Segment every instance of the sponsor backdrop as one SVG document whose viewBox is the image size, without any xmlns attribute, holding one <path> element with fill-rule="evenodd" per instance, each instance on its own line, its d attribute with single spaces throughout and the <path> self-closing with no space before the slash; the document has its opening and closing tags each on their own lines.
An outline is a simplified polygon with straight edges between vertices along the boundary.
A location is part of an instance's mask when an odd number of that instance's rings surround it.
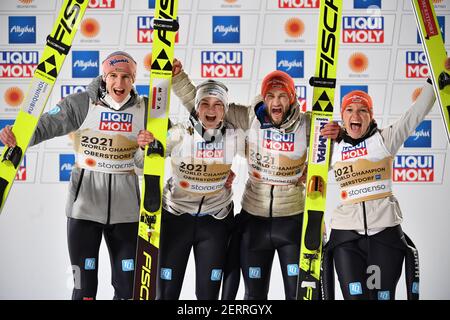
<svg viewBox="0 0 450 320">
<path fill-rule="evenodd" d="M 289 73 L 295 80 L 298 97 L 303 110 L 310 110 L 312 91 L 307 80 L 314 72 L 318 3 L 314 0 L 195 0 L 179 2 L 179 28 L 175 53 L 196 83 L 208 78 L 218 78 L 230 87 L 231 101 L 249 103 L 260 88 L 260 83 L 265 74 L 276 69 Z M 71 269 L 67 252 L 64 208 L 70 171 L 74 164 L 71 135 L 51 140 L 29 149 L 18 173 L 0 221 L 0 252 L 2 262 L 0 266 L 0 298 L 33 299 L 65 299 L 70 297 L 72 285 Z M 428 73 L 425 56 L 422 50 L 409 0 L 344 0 L 338 75 L 337 100 L 354 88 L 366 91 L 374 98 L 376 118 L 381 126 L 387 126 L 399 119 L 418 95 Z M 421 292 L 424 299 L 450 299 L 450 255 L 446 245 L 450 213 L 445 201 L 450 185 L 448 162 L 449 154 L 439 110 L 436 105 L 432 111 L 407 140 L 393 162 L 394 189 L 404 213 L 404 228 L 419 248 L 421 261 Z M 112 51 L 119 49 L 128 51 L 138 62 L 137 89 L 142 94 L 147 94 L 152 43 L 154 0 L 92 0 L 47 105 L 48 111 L 68 94 L 84 91 L 91 78 L 99 74 L 101 61 Z M 9 0 L 0 3 L 0 128 L 12 123 L 27 91 L 28 85 L 62 1 L 34 0 Z M 103 245 L 100 258 L 98 299 L 112 298 L 108 254 Z M 450 0 L 435 0 L 435 5 L 446 46 L 450 48 Z M 237 159 L 233 167 L 237 175 L 234 185 L 236 210 L 240 210 L 240 199 L 247 173 L 245 161 Z M 275 261 L 269 298 L 284 299 L 279 265 Z M 191 258 L 181 298 L 195 298 L 193 262 Z M 172 97 L 171 116 L 175 122 L 186 118 L 187 114 L 177 99 Z M 331 175 L 328 209 L 338 205 L 337 188 Z M 397 292 L 398 298 L 405 298 L 404 281 L 402 277 Z M 244 294 L 241 283 L 239 298 Z"/>
</svg>

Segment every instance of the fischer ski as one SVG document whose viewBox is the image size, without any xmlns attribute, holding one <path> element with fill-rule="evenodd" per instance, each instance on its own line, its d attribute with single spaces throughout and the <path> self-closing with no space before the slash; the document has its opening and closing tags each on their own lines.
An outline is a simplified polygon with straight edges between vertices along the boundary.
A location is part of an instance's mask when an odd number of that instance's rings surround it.
<svg viewBox="0 0 450 320">
<path fill-rule="evenodd" d="M 172 76 L 172 68 L 174 53 L 175 34 L 179 28 L 177 17 L 178 0 L 158 0 L 156 3 L 154 25 L 149 100 L 146 129 L 154 134 L 155 141 L 145 148 L 144 173 L 141 196 L 141 203 L 138 236 L 133 300 L 154 300 L 156 296 L 156 290 L 158 259 L 160 237 L 162 202 L 162 193 L 164 182 L 165 155 L 170 101 L 170 95 Z"/>
<path fill-rule="evenodd" d="M 18 167 L 22 160 L 35 131 L 37 125 L 65 59 L 69 52 L 80 22 L 88 5 L 89 0 L 65 0 L 60 11 L 51 33 L 48 37 L 42 56 L 31 80 L 31 83 L 13 126 L 12 130 L 16 138 L 17 144 L 14 148 L 6 147 L 3 150 L 0 165 L 0 213 L 6 201 L 10 189 L 14 181 Z"/>
<path fill-rule="evenodd" d="M 429 68 L 430 76 L 432 79 L 433 85 L 437 100 L 441 110 L 448 141 L 450 144 L 450 76 L 449 72 L 445 70 L 444 63 L 447 57 L 444 43 L 434 9 L 433 1 L 429 0 L 411 0 L 412 5 L 415 16 L 418 29 L 422 43 L 423 49 L 426 55 Z"/>
<path fill-rule="evenodd" d="M 336 82 L 336 74 L 342 10 L 342 0 L 320 0 L 320 7 L 317 50 L 316 55 L 316 68 L 314 77 L 310 78 L 310 83 L 314 88 L 311 120 L 310 145 L 309 143 L 306 195 L 302 231 L 297 292 L 297 300 L 319 300 L 321 296 L 321 286 L 320 282 L 322 254 L 322 246 L 324 227 L 324 215 L 326 207 L 326 198 L 329 162 L 330 156 L 330 141 L 319 134 L 325 124 L 332 121 L 334 104 L 334 97 Z"/>
</svg>

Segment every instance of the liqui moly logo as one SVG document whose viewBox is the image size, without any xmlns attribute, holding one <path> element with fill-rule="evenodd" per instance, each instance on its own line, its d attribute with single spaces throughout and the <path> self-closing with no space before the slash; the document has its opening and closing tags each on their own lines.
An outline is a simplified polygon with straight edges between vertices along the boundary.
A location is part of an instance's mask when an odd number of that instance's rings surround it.
<svg viewBox="0 0 450 320">
<path fill-rule="evenodd" d="M 368 154 L 366 143 L 367 142 L 363 141 L 355 146 L 344 146 L 342 152 L 342 160 L 345 160 L 352 159 L 360 157 L 367 156 Z"/>
<path fill-rule="evenodd" d="M 307 90 L 306 86 L 300 85 L 295 85 L 295 88 L 296 94 L 300 108 L 300 109 L 302 112 L 306 112 L 307 110 Z"/>
<path fill-rule="evenodd" d="M 26 165 L 27 161 L 26 160 L 26 154 L 23 158 L 22 162 L 19 167 L 16 174 L 15 180 L 18 181 L 26 181 L 26 176 L 27 178 L 26 172 L 27 174 Z"/>
<path fill-rule="evenodd" d="M 88 6 L 88 8 L 93 9 L 113 9 L 116 7 L 116 3 L 115 0 L 90 0 Z"/>
<path fill-rule="evenodd" d="M 295 133 L 280 133 L 275 131 L 269 130 L 265 130 L 263 134 L 263 147 L 267 149 L 278 151 L 293 152 L 295 147 L 294 143 L 295 141 Z"/>
<path fill-rule="evenodd" d="M 36 43 L 36 16 L 9 16 L 9 44 L 30 43 Z"/>
<path fill-rule="evenodd" d="M 87 86 L 85 85 L 62 85 L 61 88 L 61 99 L 63 99 L 69 95 L 76 93 L 82 92 L 86 91 Z"/>
<path fill-rule="evenodd" d="M 406 78 L 424 78 L 428 77 L 429 72 L 429 68 L 427 62 L 426 54 L 422 51 L 406 51 Z"/>
<path fill-rule="evenodd" d="M 319 0 L 278 0 L 278 8 L 291 8 L 295 9 L 304 8 L 319 8 Z"/>
<path fill-rule="evenodd" d="M 153 41 L 153 32 L 154 16 L 138 16 L 137 19 L 137 42 L 140 43 L 152 43 Z M 177 44 L 179 39 L 179 35 L 178 31 L 175 35 L 175 41 Z"/>
<path fill-rule="evenodd" d="M 384 17 L 378 16 L 344 16 L 343 19 L 343 43 L 384 43 Z"/>
<path fill-rule="evenodd" d="M 223 158 L 224 155 L 223 142 L 215 143 L 198 142 L 197 144 L 196 155 L 197 158 Z"/>
<path fill-rule="evenodd" d="M 213 36 L 212 43 L 240 43 L 240 16 L 213 16 L 212 19 Z"/>
<path fill-rule="evenodd" d="M 400 182 L 434 182 L 434 155 L 396 155 L 393 166 L 393 181 Z"/>
<path fill-rule="evenodd" d="M 0 78 L 31 78 L 33 75 L 38 63 L 38 51 L 0 51 Z"/>
<path fill-rule="evenodd" d="M 243 74 L 243 55 L 242 51 L 201 51 L 201 76 L 205 78 L 242 78 Z"/>
<path fill-rule="evenodd" d="M 133 115 L 128 113 L 101 112 L 101 116 L 99 129 L 105 131 L 128 132 L 132 132 L 132 123 Z"/>
</svg>

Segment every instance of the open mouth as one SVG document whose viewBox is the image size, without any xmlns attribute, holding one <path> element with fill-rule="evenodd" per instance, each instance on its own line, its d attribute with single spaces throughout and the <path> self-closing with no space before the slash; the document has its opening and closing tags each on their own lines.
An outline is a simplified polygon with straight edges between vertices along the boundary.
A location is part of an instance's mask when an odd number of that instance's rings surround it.
<svg viewBox="0 0 450 320">
<path fill-rule="evenodd" d="M 283 112 L 283 111 L 282 107 L 272 107 L 271 112 L 272 115 L 275 116 L 282 116 Z"/>
<path fill-rule="evenodd" d="M 215 122 L 215 121 L 217 117 L 215 115 L 211 116 L 213 115 L 205 115 L 206 121 L 209 122 Z"/>
<path fill-rule="evenodd" d="M 350 122 L 350 127 L 352 131 L 356 131 L 361 129 L 360 128 L 362 127 L 362 124 L 359 122 Z"/>
<path fill-rule="evenodd" d="M 118 95 L 119 96 L 125 93 L 125 90 L 123 89 L 118 89 L 114 88 L 113 90 L 114 94 Z"/>
</svg>

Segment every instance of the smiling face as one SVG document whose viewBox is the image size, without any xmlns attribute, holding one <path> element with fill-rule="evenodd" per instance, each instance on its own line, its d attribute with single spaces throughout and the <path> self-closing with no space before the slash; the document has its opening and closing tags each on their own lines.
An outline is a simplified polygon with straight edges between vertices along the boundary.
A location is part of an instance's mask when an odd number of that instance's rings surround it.
<svg viewBox="0 0 450 320">
<path fill-rule="evenodd" d="M 202 123 L 205 129 L 213 129 L 217 128 L 220 124 L 224 117 L 224 106 L 221 100 L 213 97 L 204 97 L 200 102 L 197 110 L 197 114 L 199 119 Z"/>
<path fill-rule="evenodd" d="M 264 98 L 264 101 L 267 107 L 267 113 L 271 121 L 275 125 L 280 125 L 283 121 L 290 107 L 290 98 L 288 93 L 282 90 L 272 89 L 267 92 Z"/>
<path fill-rule="evenodd" d="M 355 139 L 361 138 L 367 131 L 373 118 L 373 115 L 369 108 L 364 104 L 360 103 L 352 103 L 345 107 L 345 108 L 341 115 L 348 135 L 352 138 Z"/>
<path fill-rule="evenodd" d="M 125 98 L 129 95 L 132 89 L 133 85 L 133 78 L 129 73 L 114 71 L 108 74 L 105 79 L 107 92 L 115 101 L 119 103 L 123 102 Z"/>
</svg>

